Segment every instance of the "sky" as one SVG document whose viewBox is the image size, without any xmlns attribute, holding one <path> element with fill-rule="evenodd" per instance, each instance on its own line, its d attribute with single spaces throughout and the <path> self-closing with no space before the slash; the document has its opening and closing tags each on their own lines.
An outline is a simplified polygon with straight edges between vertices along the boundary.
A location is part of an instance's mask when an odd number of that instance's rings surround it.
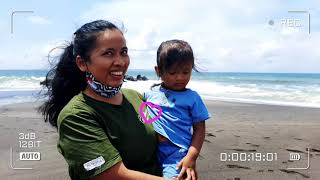
<svg viewBox="0 0 320 180">
<path fill-rule="evenodd" d="M 193 49 L 196 59 L 196 64 L 200 71 L 219 72 L 258 72 L 301 73 L 320 73 L 320 0 L 303 1 L 291 0 L 282 1 L 276 0 L 259 0 L 255 1 L 243 0 L 163 0 L 159 1 L 147 0 L 119 0 L 101 1 L 95 0 L 87 1 L 65 0 L 46 1 L 42 0 L 14 1 L 8 0 L 0 3 L 0 69 L 45 69 L 51 66 L 47 57 L 50 49 L 67 44 L 72 40 L 72 34 L 82 25 L 93 20 L 104 19 L 113 22 L 124 30 L 131 61 L 129 69 L 153 69 L 156 63 L 156 51 L 161 42 L 171 39 L 181 39 L 189 42 Z M 57 56 L 62 52 L 57 50 L 50 55 Z M 11 15 L 16 11 L 13 15 L 13 24 L 11 24 Z"/>
</svg>

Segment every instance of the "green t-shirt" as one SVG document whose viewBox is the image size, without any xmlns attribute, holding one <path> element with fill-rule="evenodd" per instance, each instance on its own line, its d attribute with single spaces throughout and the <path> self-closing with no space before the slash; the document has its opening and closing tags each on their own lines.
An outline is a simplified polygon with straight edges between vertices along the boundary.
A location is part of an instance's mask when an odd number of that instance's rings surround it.
<svg viewBox="0 0 320 180">
<path fill-rule="evenodd" d="M 130 103 L 125 96 L 121 105 L 114 105 L 99 101 L 81 93 L 72 98 L 59 114 L 58 121 L 59 136 L 58 145 L 59 152 L 63 155 L 69 166 L 69 174 L 72 179 L 87 179 L 96 175 L 104 171 L 122 160 L 125 166 L 129 169 L 161 176 L 161 171 L 157 165 L 156 150 L 157 143 L 155 133 L 151 124 L 146 124 L 141 122 L 138 117 L 137 110 L 137 104 L 142 104 L 142 96 L 135 91 L 131 90 L 126 90 L 127 97 L 129 97 Z"/>
</svg>

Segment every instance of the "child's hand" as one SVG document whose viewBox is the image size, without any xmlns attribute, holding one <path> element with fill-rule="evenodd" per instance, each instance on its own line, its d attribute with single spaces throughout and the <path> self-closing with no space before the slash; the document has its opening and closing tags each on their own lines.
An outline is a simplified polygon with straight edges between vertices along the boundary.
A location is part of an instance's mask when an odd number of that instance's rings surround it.
<svg viewBox="0 0 320 180">
<path fill-rule="evenodd" d="M 196 158 L 193 157 L 187 154 L 178 164 L 177 167 L 177 169 L 181 169 L 179 176 L 176 178 L 181 179 L 182 179 L 184 174 L 187 173 L 187 179 L 197 180 L 196 165 Z"/>
</svg>

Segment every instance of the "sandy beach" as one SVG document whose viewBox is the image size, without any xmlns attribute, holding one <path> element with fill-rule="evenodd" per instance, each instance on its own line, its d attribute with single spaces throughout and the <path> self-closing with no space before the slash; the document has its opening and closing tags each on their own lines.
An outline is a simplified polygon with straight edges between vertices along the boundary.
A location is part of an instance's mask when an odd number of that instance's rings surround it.
<svg viewBox="0 0 320 180">
<path fill-rule="evenodd" d="M 213 115 L 211 121 L 207 123 L 207 132 L 205 141 L 198 164 L 198 170 L 200 175 L 200 179 L 224 179 L 228 180 L 251 179 L 275 180 L 290 179 L 320 179 L 320 120 L 319 122 L 320 109 L 314 108 L 293 107 L 249 104 L 244 103 L 205 101 Z M 238 154 L 243 153 L 247 155 L 251 153 L 277 153 L 277 160 L 267 161 L 260 160 L 252 161 L 247 160 L 242 161 L 230 158 L 225 161 L 220 161 L 220 153 L 234 153 Z M 301 159 L 297 161 L 292 161 L 288 158 L 290 153 L 300 153 Z M 289 168 L 304 168 L 308 167 L 308 157 L 307 148 L 309 148 L 310 165 L 308 169 L 286 169 Z"/>
<path fill-rule="evenodd" d="M 197 167 L 200 179 L 211 180 L 219 179 L 230 180 L 265 179 L 270 179 L 274 180 L 281 179 L 289 180 L 296 179 L 320 179 L 320 108 L 310 108 L 251 104 L 231 102 L 209 101 L 205 101 L 213 117 L 207 123 L 207 128 L 206 137 L 201 154 L 197 162 Z M 6 105 L 0 107 L 0 153 L 1 160 L 0 165 L 0 175 L 1 179 L 17 179 L 21 180 L 30 179 L 58 180 L 69 179 L 67 171 L 67 166 L 63 158 L 57 151 L 56 145 L 57 137 L 56 129 L 52 128 L 48 123 L 44 123 L 42 118 L 35 109 L 40 103 L 26 103 Z M 247 157 L 244 161 L 228 158 L 224 161 L 220 160 L 221 153 L 249 155 L 249 153 L 266 155 L 268 153 L 276 154 L 271 161 Z M 41 161 L 19 161 L 19 153 L 28 151 L 41 152 Z M 289 160 L 290 153 L 297 153 L 301 156 L 300 160 Z M 18 141 L 33 141 L 29 145 L 34 147 L 28 149 L 23 147 L 23 142 Z M 289 168 L 307 168 L 309 169 L 287 169 Z M 24 136 L 24 139 L 21 138 L 21 132 Z M 309 157 L 309 168 L 308 166 L 308 155 Z"/>
</svg>

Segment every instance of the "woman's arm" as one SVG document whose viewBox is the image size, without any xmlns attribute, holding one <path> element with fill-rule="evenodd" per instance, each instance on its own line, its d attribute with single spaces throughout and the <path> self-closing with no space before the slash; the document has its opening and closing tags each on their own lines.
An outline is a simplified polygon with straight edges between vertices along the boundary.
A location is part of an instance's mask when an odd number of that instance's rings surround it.
<svg viewBox="0 0 320 180">
<path fill-rule="evenodd" d="M 155 180 L 165 180 L 165 178 L 160 177 L 144 173 L 132 170 L 127 169 L 125 166 L 121 161 L 105 171 L 98 175 L 93 178 L 95 180 L 105 180 L 109 179 L 126 180 L 138 180 L 142 179 Z"/>
</svg>

